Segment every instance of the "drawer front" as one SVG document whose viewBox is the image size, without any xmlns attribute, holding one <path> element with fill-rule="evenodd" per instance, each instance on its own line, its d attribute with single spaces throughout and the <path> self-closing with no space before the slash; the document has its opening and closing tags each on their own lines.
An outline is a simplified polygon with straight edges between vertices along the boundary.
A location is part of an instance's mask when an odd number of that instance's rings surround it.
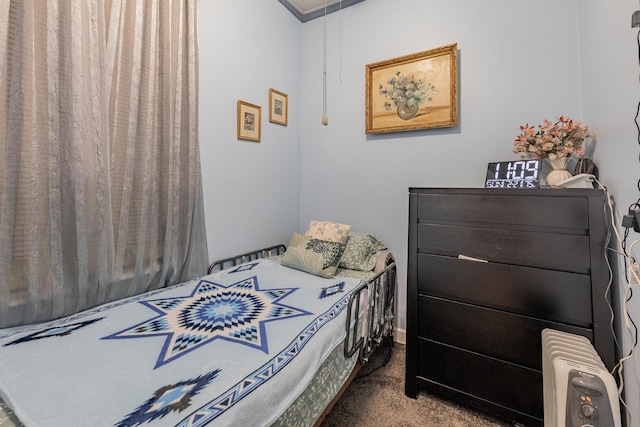
<svg viewBox="0 0 640 427">
<path fill-rule="evenodd" d="M 419 221 L 443 223 L 458 222 L 493 224 L 503 227 L 538 227 L 547 228 L 551 227 L 581 230 L 589 229 L 588 208 L 587 198 L 578 197 L 510 196 L 497 196 L 489 194 L 476 195 L 466 194 L 419 194 L 417 212 Z"/>
<path fill-rule="evenodd" d="M 427 254 L 418 254 L 417 283 L 418 293 L 466 302 L 559 322 L 564 322 L 577 326 L 591 328 L 593 324 L 591 304 L 591 284 L 589 275 L 503 264 L 483 263 Z"/>
<path fill-rule="evenodd" d="M 542 372 L 499 361 L 498 360 L 420 338 L 418 345 L 419 349 L 419 363 L 418 372 L 419 376 L 486 400 L 495 404 L 503 406 L 540 419 L 543 419 L 543 411 Z"/>
<path fill-rule="evenodd" d="M 466 227 L 447 225 L 439 225 L 420 223 L 418 227 L 417 246 L 419 253 L 427 253 L 445 255 L 455 257 L 463 255 L 494 262 L 568 271 L 586 274 L 590 273 L 590 260 L 589 237 L 585 235 L 564 234 L 488 228 Z"/>
<path fill-rule="evenodd" d="M 593 331 L 506 312 L 433 297 L 419 296 L 418 307 L 418 336 L 424 338 L 457 347 L 536 370 L 542 370 L 542 355 L 541 333 L 546 327 L 585 336 L 593 342 Z"/>
</svg>

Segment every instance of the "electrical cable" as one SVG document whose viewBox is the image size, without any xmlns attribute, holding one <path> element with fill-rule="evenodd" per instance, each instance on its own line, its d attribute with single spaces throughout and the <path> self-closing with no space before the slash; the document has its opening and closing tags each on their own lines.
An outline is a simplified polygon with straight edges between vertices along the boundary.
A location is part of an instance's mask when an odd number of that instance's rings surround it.
<svg viewBox="0 0 640 427">
<path fill-rule="evenodd" d="M 632 361 L 634 367 L 633 371 L 636 382 L 640 389 L 640 381 L 636 364 L 633 359 L 638 343 L 638 328 L 628 311 L 628 304 L 633 296 L 632 284 L 640 284 L 640 279 L 636 265 L 636 259 L 633 255 L 633 248 L 640 240 L 636 240 L 627 248 L 627 241 L 630 231 L 629 226 L 625 225 L 624 238 L 621 237 L 616 226 L 614 209 L 609 192 L 598 180 L 594 179 L 600 188 L 604 190 L 611 217 L 611 226 L 618 241 L 620 251 L 610 249 L 615 253 L 623 257 L 626 286 L 624 290 L 624 296 L 620 300 L 624 325 L 630 337 L 631 347 L 627 355 L 622 357 L 614 367 L 612 373 L 617 372 L 619 381 L 618 396 L 621 404 L 625 410 L 627 425 L 631 425 L 632 415 L 622 396 L 624 385 L 624 379 L 623 370 L 625 362 Z M 634 121 L 637 132 L 637 142 L 640 147 L 640 124 L 638 120 L 640 116 L 640 100 L 637 105 Z M 636 39 L 638 48 L 638 62 L 640 66 L 640 30 L 638 30 Z M 631 215 L 631 210 L 640 208 L 640 197 L 636 202 L 631 204 L 628 210 Z M 621 355 L 623 351 L 614 331 L 613 337 Z M 607 223 L 607 229 L 609 233 L 607 237 L 607 249 L 609 250 L 610 231 Z M 612 281 L 612 271 L 607 258 L 607 264 L 610 271 L 610 286 Z M 636 187 L 640 192 L 640 177 L 637 182 Z M 611 305 L 609 305 L 613 317 L 614 313 Z M 610 327 L 614 329 L 612 317 Z M 625 217 L 618 212 L 621 219 Z M 637 157 L 640 163 L 640 152 Z M 632 21 L 632 26 L 638 26 Z M 608 287 L 606 293 L 610 292 Z"/>
<path fill-rule="evenodd" d="M 384 358 L 382 362 L 377 366 L 373 368 L 368 372 L 357 375 L 355 379 L 364 378 L 372 374 L 381 368 L 387 365 L 391 358 L 394 344 L 392 335 L 388 335 L 383 338 L 383 343 L 386 343 L 385 347 L 388 347 L 387 353 Z M 380 349 L 378 347 L 378 352 Z"/>
<path fill-rule="evenodd" d="M 625 265 L 625 277 L 630 278 L 629 272 L 626 269 L 628 268 L 631 272 L 635 280 L 635 284 L 640 284 L 640 280 L 638 278 L 637 260 L 633 255 L 633 247 L 638 242 L 636 241 L 631 244 L 629 248 L 629 254 L 633 262 L 629 266 Z M 636 114 L 634 118 L 637 134 L 637 142 L 640 147 L 640 125 L 637 118 L 640 116 L 640 100 L 637 105 Z M 633 346 L 631 352 L 635 349 L 638 344 L 638 327 L 630 316 L 629 317 L 634 329 L 634 333 L 632 339 Z M 633 364 L 634 368 L 633 371 L 635 375 L 636 383 L 640 390 L 640 382 L 638 370 L 639 366 L 637 359 Z M 638 29 L 636 38 L 637 46 L 638 63 L 640 66 L 640 29 Z M 633 295 L 633 291 L 629 285 L 629 293 L 624 303 L 626 308 Z M 636 202 L 630 205 L 629 209 L 636 208 L 636 209 L 640 208 L 640 196 Z M 627 228 L 625 231 L 625 245 L 630 230 Z M 637 189 L 640 193 L 640 177 L 637 182 Z M 638 155 L 639 163 L 640 161 L 640 151 Z M 640 79 L 640 73 L 638 77 Z"/>
<path fill-rule="evenodd" d="M 618 351 L 618 355 L 622 353 L 623 349 L 617 338 L 614 325 L 615 313 L 611 303 L 612 300 L 611 295 L 611 290 L 614 276 L 612 267 L 606 252 L 604 253 L 605 261 L 609 274 L 609 278 L 605 292 L 605 300 L 609 309 L 610 315 L 610 330 L 612 334 L 615 346 Z M 610 216 L 613 209 L 610 199 L 606 190 L 601 184 L 600 187 L 604 190 L 603 197 L 603 220 L 606 231 L 604 246 L 606 250 L 618 254 L 622 253 L 610 247 L 611 237 L 610 221 L 605 218 Z M 613 374 L 613 369 L 611 373 Z"/>
<path fill-rule="evenodd" d="M 629 277 L 625 276 L 627 284 L 622 302 L 622 317 L 624 325 L 632 340 L 632 345 L 630 350 L 626 356 L 621 357 L 611 371 L 612 375 L 617 374 L 619 384 L 618 391 L 618 398 L 625 411 L 627 421 L 627 425 L 631 425 L 632 415 L 626 403 L 622 397 L 624 386 L 624 378 L 623 371 L 625 362 L 633 359 L 637 341 L 633 333 L 635 326 L 627 309 L 627 303 L 630 298 L 631 288 Z M 609 210 L 611 228 L 615 235 L 626 265 L 630 263 L 631 259 L 626 248 L 623 247 L 623 241 L 616 226 L 615 215 L 615 209 L 609 193 L 606 187 L 595 178 L 594 181 L 604 192 Z M 608 295 L 610 286 L 612 282 L 612 269 L 606 256 L 605 257 L 610 273 L 609 283 L 604 297 Z M 640 278 L 635 270 L 629 267 L 629 269 L 636 280 L 636 283 L 640 283 Z M 614 330 L 613 332 L 614 340 L 619 349 L 621 345 L 618 343 Z M 612 317 L 614 312 L 609 302 L 608 302 Z M 613 329 L 613 318 L 610 325 Z M 633 247 L 640 239 L 632 244 Z M 607 239 L 607 247 L 609 244 L 609 239 Z M 610 229 L 607 224 L 608 233 Z"/>
<path fill-rule="evenodd" d="M 637 105 L 636 114 L 634 118 L 634 122 L 636 126 L 637 132 L 637 141 L 640 146 L 640 125 L 638 121 L 638 117 L 640 116 L 640 100 Z M 638 58 L 638 62 L 640 66 L 640 29 L 637 33 Z M 637 188 L 640 192 L 640 178 L 637 182 Z M 640 207 L 640 197 L 635 205 Z M 639 154 L 639 163 L 640 161 L 640 152 Z M 639 82 L 640 80 L 640 74 L 639 76 Z"/>
</svg>

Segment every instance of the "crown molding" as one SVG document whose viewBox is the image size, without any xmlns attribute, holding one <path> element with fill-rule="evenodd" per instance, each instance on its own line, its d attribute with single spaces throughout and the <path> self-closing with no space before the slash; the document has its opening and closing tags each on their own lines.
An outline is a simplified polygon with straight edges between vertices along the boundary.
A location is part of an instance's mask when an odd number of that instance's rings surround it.
<svg viewBox="0 0 640 427">
<path fill-rule="evenodd" d="M 299 20 L 303 23 L 307 22 L 314 19 L 324 16 L 325 12 L 324 7 L 305 13 L 303 13 L 291 4 L 289 0 L 277 0 Z M 338 2 L 332 4 L 327 6 L 327 14 L 330 14 L 339 11 L 341 8 L 344 9 L 355 4 L 365 1 L 366 0 L 342 0 L 342 5 Z"/>
</svg>

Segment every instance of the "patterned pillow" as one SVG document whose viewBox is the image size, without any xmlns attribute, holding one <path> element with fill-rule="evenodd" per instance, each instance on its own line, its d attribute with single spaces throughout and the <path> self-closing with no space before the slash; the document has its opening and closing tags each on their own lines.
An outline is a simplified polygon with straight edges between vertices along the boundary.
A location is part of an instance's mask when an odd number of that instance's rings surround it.
<svg viewBox="0 0 640 427">
<path fill-rule="evenodd" d="M 315 221 L 311 220 L 305 235 L 325 241 L 345 243 L 351 226 L 343 224 L 326 221 Z"/>
<path fill-rule="evenodd" d="M 327 278 L 334 278 L 341 257 L 346 247 L 346 243 L 332 242 L 316 239 L 309 236 L 294 233 L 292 238 L 286 251 L 282 257 L 281 264 L 285 266 L 297 269 L 308 273 Z"/>
<path fill-rule="evenodd" d="M 373 236 L 365 233 L 351 232 L 347 241 L 345 250 L 340 262 L 339 266 L 343 268 L 362 271 L 370 271 L 374 269 L 380 252 L 387 249 L 385 245 Z"/>
</svg>

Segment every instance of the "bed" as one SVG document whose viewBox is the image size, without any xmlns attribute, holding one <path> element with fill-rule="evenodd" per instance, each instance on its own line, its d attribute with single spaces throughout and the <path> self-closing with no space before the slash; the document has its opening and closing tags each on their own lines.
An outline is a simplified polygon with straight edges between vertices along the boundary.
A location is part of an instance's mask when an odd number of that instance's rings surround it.
<svg viewBox="0 0 640 427">
<path fill-rule="evenodd" d="M 244 425 L 303 426 L 318 425 L 375 349 L 385 340 L 392 340 L 396 268 L 393 256 L 381 244 L 369 250 L 365 270 L 352 269 L 341 261 L 326 271 L 327 264 L 314 261 L 307 255 L 318 248 L 318 239 L 325 250 L 330 243 L 310 236 L 294 234 L 288 245 L 273 246 L 224 259 L 211 264 L 208 274 L 198 279 L 112 303 L 47 323 L 0 330 L 0 426 L 165 426 Z M 347 255 L 348 242 L 354 236 L 376 239 L 364 233 L 348 233 L 340 255 Z"/>
</svg>

